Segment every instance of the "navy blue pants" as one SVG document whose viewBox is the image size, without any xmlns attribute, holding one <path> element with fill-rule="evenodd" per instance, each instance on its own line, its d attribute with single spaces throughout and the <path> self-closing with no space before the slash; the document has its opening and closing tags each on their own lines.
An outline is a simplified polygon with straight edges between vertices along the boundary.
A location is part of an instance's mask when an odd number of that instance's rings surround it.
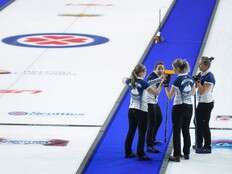
<svg viewBox="0 0 232 174">
<path fill-rule="evenodd" d="M 162 114 L 159 104 L 148 104 L 148 127 L 146 139 L 147 146 L 154 146 L 154 141 L 156 141 L 156 138 L 158 130 L 162 122 Z"/>
<path fill-rule="evenodd" d="M 128 115 L 129 127 L 125 143 L 125 153 L 128 154 L 132 153 L 132 145 L 136 130 L 138 127 L 138 134 L 137 151 L 137 155 L 139 156 L 143 156 L 145 155 L 144 150 L 145 138 L 147 127 L 147 113 L 137 109 L 134 109 L 130 108 L 128 112 Z"/>
<path fill-rule="evenodd" d="M 181 130 L 182 132 L 184 142 L 183 151 L 183 153 L 186 155 L 190 154 L 191 140 L 189 129 L 191 119 L 192 115 L 193 106 L 188 104 L 181 104 L 179 105 L 174 105 L 172 109 L 172 115 L 173 133 L 173 138 L 174 156 L 180 156 L 181 154 Z"/>
<path fill-rule="evenodd" d="M 197 138 L 196 137 L 197 144 L 196 142 L 197 148 L 199 148 L 203 147 L 203 139 L 204 141 L 204 147 L 209 148 L 211 148 L 211 134 L 209 126 L 210 116 L 211 116 L 211 112 L 214 106 L 214 102 L 210 102 L 212 103 L 199 103 L 196 109 L 196 126 L 197 126 L 196 130 L 196 134 Z"/>
</svg>

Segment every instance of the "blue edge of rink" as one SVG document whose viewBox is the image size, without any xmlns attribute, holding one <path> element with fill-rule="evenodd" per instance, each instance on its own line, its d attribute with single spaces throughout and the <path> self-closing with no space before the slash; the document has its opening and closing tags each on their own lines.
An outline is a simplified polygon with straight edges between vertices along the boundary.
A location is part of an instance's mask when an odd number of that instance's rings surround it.
<svg viewBox="0 0 232 174">
<path fill-rule="evenodd" d="M 1 10 L 7 6 L 15 0 L 0 0 L 0 10 Z"/>
<path fill-rule="evenodd" d="M 167 68 L 171 69 L 171 62 L 178 57 L 184 58 L 188 60 L 191 68 L 191 74 L 197 60 L 212 13 L 216 4 L 216 0 L 177 0 L 161 30 L 161 32 L 165 40 L 162 44 L 153 44 L 150 49 L 143 63 L 146 65 L 149 74 L 152 70 L 155 62 L 160 60 L 164 61 Z M 129 101 L 128 91 L 123 98 L 113 117 L 113 118 L 96 149 L 93 154 L 84 171 L 85 174 L 130 174 L 159 174 L 172 133 L 171 122 L 171 112 L 172 102 L 169 102 L 167 134 L 168 139 L 167 143 L 157 146 L 161 153 L 157 154 L 148 154 L 152 159 L 152 161 L 139 161 L 136 159 L 124 159 L 124 142 L 128 127 L 128 121 L 127 116 Z M 163 121 L 158 134 L 158 140 L 164 141 L 165 106 L 167 102 L 167 98 L 164 94 L 164 90 L 162 90 L 159 101 L 163 114 Z M 137 137 L 136 136 L 133 146 L 134 151 L 136 152 Z"/>
</svg>

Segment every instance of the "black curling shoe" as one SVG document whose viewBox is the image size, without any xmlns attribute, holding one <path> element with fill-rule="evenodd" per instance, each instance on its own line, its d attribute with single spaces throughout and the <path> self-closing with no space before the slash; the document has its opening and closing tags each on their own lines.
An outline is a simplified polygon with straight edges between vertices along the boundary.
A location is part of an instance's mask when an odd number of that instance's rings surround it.
<svg viewBox="0 0 232 174">
<path fill-rule="evenodd" d="M 156 148 L 152 146 L 148 146 L 147 148 L 147 152 L 154 153 L 160 153 L 160 151 L 156 149 Z"/>
<path fill-rule="evenodd" d="M 185 160 L 189 160 L 190 158 L 189 154 L 185 154 L 184 157 Z"/>
<path fill-rule="evenodd" d="M 150 157 L 143 155 L 145 156 L 138 156 L 138 160 L 141 161 L 150 161 L 152 159 Z"/>
<path fill-rule="evenodd" d="M 169 159 L 169 161 L 178 162 L 180 162 L 180 157 L 178 156 L 170 156 Z"/>
<path fill-rule="evenodd" d="M 133 153 L 127 154 L 126 153 L 125 158 L 133 158 L 137 156 L 132 152 Z"/>
</svg>

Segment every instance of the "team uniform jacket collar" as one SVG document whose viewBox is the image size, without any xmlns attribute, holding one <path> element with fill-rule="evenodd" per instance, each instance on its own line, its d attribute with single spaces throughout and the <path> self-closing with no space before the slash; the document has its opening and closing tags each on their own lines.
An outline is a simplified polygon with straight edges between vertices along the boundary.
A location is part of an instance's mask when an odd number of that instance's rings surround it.
<svg viewBox="0 0 232 174">
<path fill-rule="evenodd" d="M 207 71 L 203 72 L 202 72 L 201 76 L 204 76 L 210 72 L 208 69 Z"/>
</svg>

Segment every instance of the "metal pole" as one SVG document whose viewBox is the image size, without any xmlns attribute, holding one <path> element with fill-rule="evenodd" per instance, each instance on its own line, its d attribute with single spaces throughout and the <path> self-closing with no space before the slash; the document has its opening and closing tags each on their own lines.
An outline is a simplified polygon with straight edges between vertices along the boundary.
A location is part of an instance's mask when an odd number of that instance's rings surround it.
<svg viewBox="0 0 232 174">
<path fill-rule="evenodd" d="M 165 120 L 165 124 L 164 137 L 164 142 L 167 143 L 167 126 L 168 114 L 169 100 L 167 97 L 166 107 Z"/>
<path fill-rule="evenodd" d="M 161 29 L 161 9 L 159 9 L 159 24 L 158 31 L 162 30 Z"/>
<path fill-rule="evenodd" d="M 196 93 L 195 91 L 194 98 L 194 118 L 195 132 L 195 145 L 194 143 L 195 147 L 195 152 L 197 148 L 197 123 L 196 116 L 197 118 L 196 113 Z"/>
</svg>

